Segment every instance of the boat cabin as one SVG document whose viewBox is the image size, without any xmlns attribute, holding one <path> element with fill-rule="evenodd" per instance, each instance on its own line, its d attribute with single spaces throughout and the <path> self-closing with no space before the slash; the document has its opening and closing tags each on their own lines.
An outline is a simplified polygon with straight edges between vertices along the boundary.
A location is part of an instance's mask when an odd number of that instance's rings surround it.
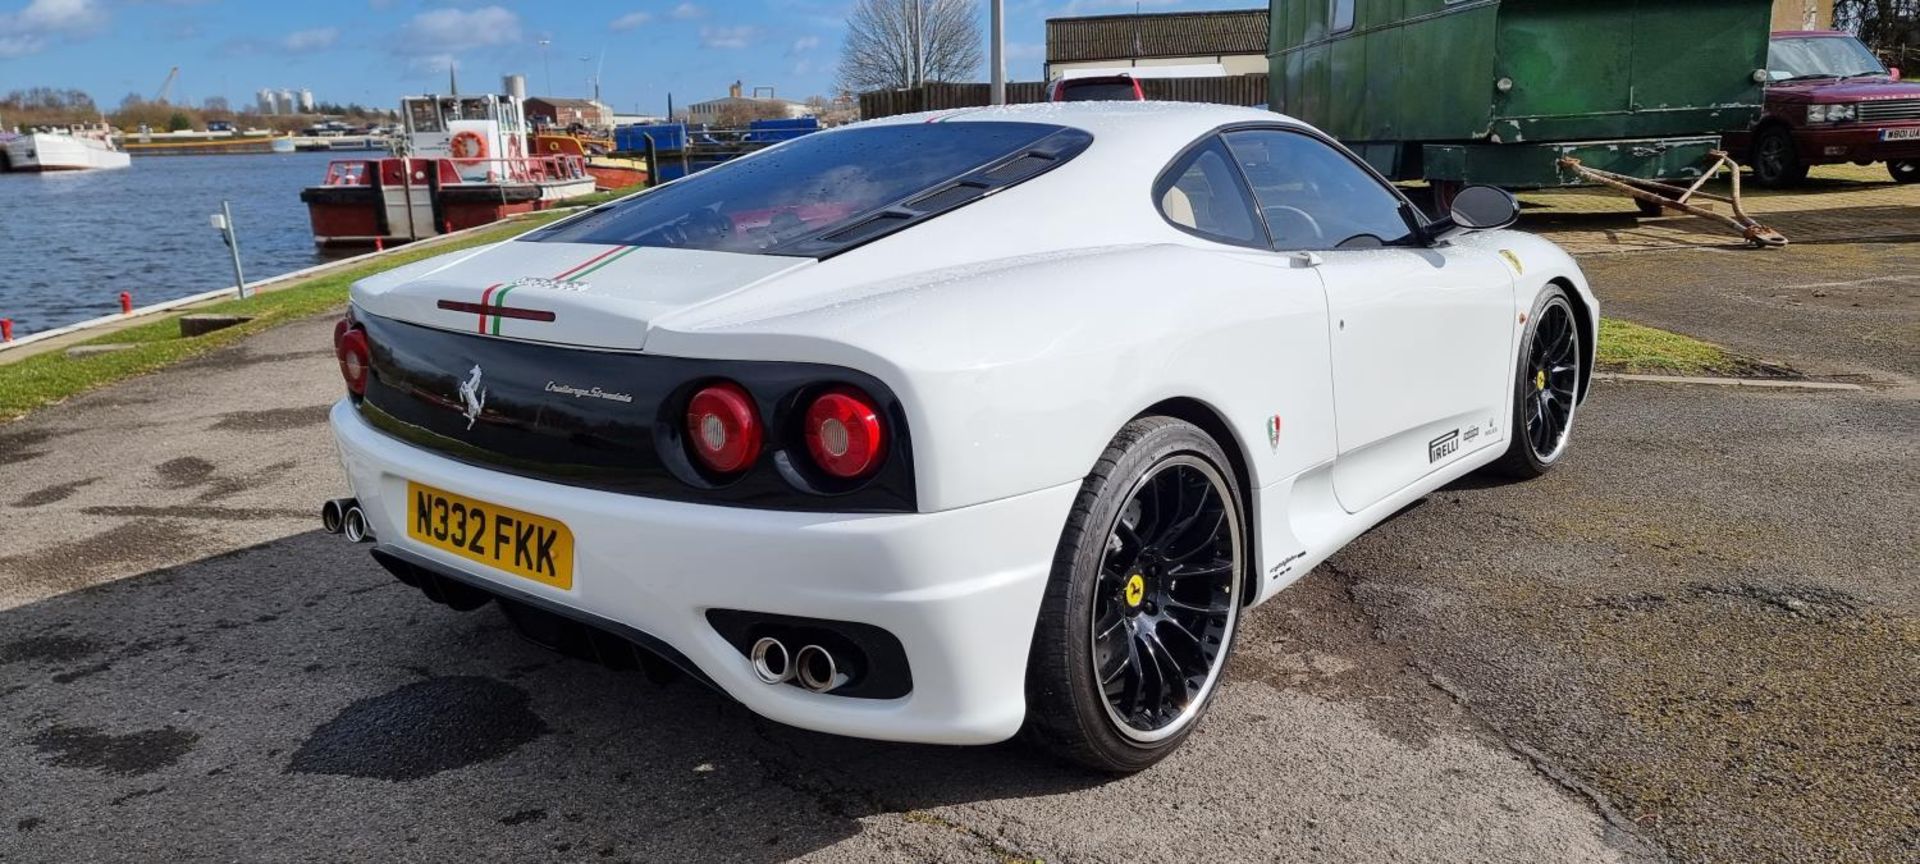
<svg viewBox="0 0 1920 864">
<path fill-rule="evenodd" d="M 482 94 L 478 95 L 408 97 L 402 100 L 402 116 L 407 155 L 426 158 L 448 158 L 454 160 L 462 179 L 483 180 L 507 174 L 507 166 L 516 165 L 526 157 L 527 126 L 522 104 L 512 96 Z"/>
</svg>

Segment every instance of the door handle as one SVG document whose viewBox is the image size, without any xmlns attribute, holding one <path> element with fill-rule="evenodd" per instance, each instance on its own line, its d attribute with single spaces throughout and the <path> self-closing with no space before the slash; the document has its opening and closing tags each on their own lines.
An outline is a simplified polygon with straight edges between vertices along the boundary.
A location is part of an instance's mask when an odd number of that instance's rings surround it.
<svg viewBox="0 0 1920 864">
<path fill-rule="evenodd" d="M 1303 251 L 1294 253 L 1289 256 L 1289 264 L 1294 269 L 1304 269 L 1320 266 L 1323 262 L 1323 258 L 1315 252 Z"/>
</svg>

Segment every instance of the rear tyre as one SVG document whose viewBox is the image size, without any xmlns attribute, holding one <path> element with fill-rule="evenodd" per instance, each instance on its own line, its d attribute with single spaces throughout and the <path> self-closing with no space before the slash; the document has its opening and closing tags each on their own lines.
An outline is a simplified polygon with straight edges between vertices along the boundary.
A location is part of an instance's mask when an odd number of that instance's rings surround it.
<svg viewBox="0 0 1920 864">
<path fill-rule="evenodd" d="M 1893 160 L 1888 163 L 1889 173 L 1896 182 L 1904 184 L 1920 182 L 1920 159 Z"/>
<path fill-rule="evenodd" d="M 1037 621 L 1027 676 L 1029 740 L 1059 757 L 1105 772 L 1130 773 L 1149 767 L 1176 749 L 1190 735 L 1218 687 L 1237 626 L 1248 545 L 1237 483 L 1221 448 L 1196 426 L 1163 416 L 1133 420 L 1114 438 L 1089 475 L 1068 518 Z"/>
<path fill-rule="evenodd" d="M 1790 130 L 1776 126 L 1761 131 L 1755 139 L 1752 163 L 1755 181 L 1761 186 L 1776 188 L 1791 186 L 1804 181 L 1810 169 L 1800 160 Z"/>
<path fill-rule="evenodd" d="M 1506 453 L 1488 468 L 1491 473 L 1522 481 L 1543 475 L 1562 462 L 1570 446 L 1580 384 L 1583 356 L 1580 329 L 1565 290 L 1551 285 L 1538 298 L 1530 314 L 1517 365 L 1513 414 L 1509 419 L 1510 445 Z"/>
</svg>

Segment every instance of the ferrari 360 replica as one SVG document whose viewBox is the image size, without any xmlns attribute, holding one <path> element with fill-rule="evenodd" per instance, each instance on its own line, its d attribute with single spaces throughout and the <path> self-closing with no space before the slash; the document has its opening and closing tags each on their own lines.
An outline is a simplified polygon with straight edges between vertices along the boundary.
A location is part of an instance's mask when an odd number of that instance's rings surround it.
<svg viewBox="0 0 1920 864">
<path fill-rule="evenodd" d="M 1430 217 L 1340 145 L 1301 123 L 1256 109 L 1120 101 L 975 109 L 889 118 L 800 138 L 492 246 L 415 263 L 356 283 L 334 339 L 347 393 L 330 414 L 353 497 L 326 502 L 322 519 L 432 599 L 461 610 L 496 601 L 523 634 L 562 651 L 653 672 L 683 671 L 766 717 L 806 729 L 886 740 L 979 745 L 1024 733 L 1046 750 L 1109 772 L 1142 770 L 1188 737 L 1219 686 L 1242 617 L 1376 523 L 1470 471 L 1531 478 L 1562 462 L 1593 361 L 1598 307 L 1574 261 L 1551 243 L 1509 230 L 1518 206 L 1503 190 L 1467 188 L 1446 217 Z"/>
</svg>

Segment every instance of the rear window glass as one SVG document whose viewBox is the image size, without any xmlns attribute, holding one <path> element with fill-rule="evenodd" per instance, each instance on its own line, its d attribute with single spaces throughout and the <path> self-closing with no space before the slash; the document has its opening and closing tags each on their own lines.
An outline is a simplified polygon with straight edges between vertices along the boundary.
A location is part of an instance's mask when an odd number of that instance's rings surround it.
<svg viewBox="0 0 1920 864">
<path fill-rule="evenodd" d="M 1095 81 L 1082 83 L 1069 82 L 1061 85 L 1058 101 L 1137 101 L 1140 97 L 1131 81 Z"/>
<path fill-rule="evenodd" d="M 648 246 L 766 254 L 813 254 L 822 250 L 818 237 L 886 234 L 839 231 L 891 206 L 904 203 L 973 172 L 1019 156 L 1067 127 L 1048 124 L 1008 122 L 966 122 L 889 125 L 812 134 L 745 158 L 723 164 L 527 237 L 537 241 Z M 912 209 L 924 214 L 946 210 L 916 200 Z M 978 186 L 1007 184 L 992 177 Z"/>
</svg>

